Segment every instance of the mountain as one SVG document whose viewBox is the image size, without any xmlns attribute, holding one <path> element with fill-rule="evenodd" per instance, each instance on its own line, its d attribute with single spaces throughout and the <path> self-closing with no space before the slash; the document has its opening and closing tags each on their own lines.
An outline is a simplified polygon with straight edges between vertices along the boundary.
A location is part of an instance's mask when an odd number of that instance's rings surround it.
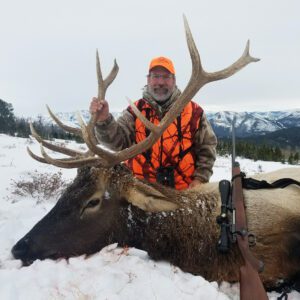
<svg viewBox="0 0 300 300">
<path fill-rule="evenodd" d="M 288 148 L 299 151 L 300 147 L 300 127 L 289 127 L 291 128 L 287 128 L 268 133 L 264 135 L 256 136 L 254 136 L 243 138 L 244 141 L 249 141 L 250 143 L 259 144 L 263 144 L 271 146 L 277 146 L 281 148 Z"/>
<path fill-rule="evenodd" d="M 288 111 L 281 111 L 259 112 L 234 112 L 230 111 L 212 112 L 207 112 L 206 115 L 218 137 L 229 137 L 231 134 L 231 125 L 233 118 L 236 118 L 236 137 L 247 137 L 255 135 L 265 135 L 265 134 L 283 129 L 294 127 L 300 127 L 300 110 L 290 110 Z"/>
<path fill-rule="evenodd" d="M 258 112 L 236 112 L 230 111 L 210 112 L 206 112 L 207 117 L 218 137 L 227 137 L 231 136 L 231 124 L 234 117 L 236 118 L 236 136 L 239 137 L 261 136 L 271 132 L 294 127 L 300 127 L 300 109 L 298 110 L 280 111 Z M 66 124 L 72 126 L 79 126 L 76 116 L 76 112 L 69 112 L 65 113 L 56 113 L 56 116 Z M 85 121 L 88 122 L 90 115 L 87 110 L 83 110 L 79 112 Z M 44 123 L 52 123 L 50 116 L 39 116 Z M 113 112 L 114 117 L 117 119 L 121 112 Z"/>
<path fill-rule="evenodd" d="M 88 123 L 90 119 L 90 114 L 88 110 L 79 110 L 81 111 L 67 112 L 62 112 L 54 113 L 59 120 L 60 120 L 66 125 L 74 127 L 80 127 L 77 118 L 78 113 L 86 123 Z M 42 123 L 47 124 L 51 124 L 55 123 L 49 114 L 47 115 L 40 115 L 36 118 L 32 118 L 35 120 L 41 120 Z M 112 114 L 116 119 L 120 116 L 121 112 L 112 112 Z"/>
</svg>

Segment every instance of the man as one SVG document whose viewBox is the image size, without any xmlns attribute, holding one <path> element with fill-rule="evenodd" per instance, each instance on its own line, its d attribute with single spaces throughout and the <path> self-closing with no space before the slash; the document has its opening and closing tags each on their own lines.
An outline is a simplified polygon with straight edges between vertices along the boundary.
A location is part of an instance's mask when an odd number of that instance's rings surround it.
<svg viewBox="0 0 300 300">
<path fill-rule="evenodd" d="M 167 129 L 156 143 L 144 153 L 140 154 L 126 162 L 136 177 L 153 182 L 157 181 L 165 185 L 180 189 L 190 188 L 209 181 L 212 174 L 212 169 L 216 156 L 216 149 L 217 139 L 201 107 L 192 100 Z M 175 70 L 172 61 L 165 57 L 156 57 L 150 63 L 147 84 L 143 91 L 143 98 L 135 102 L 140 111 L 154 124 L 158 124 L 165 114 L 181 93 L 176 85 Z M 149 131 L 135 115 L 130 106 L 123 112 L 122 116 L 116 121 L 110 113 L 107 101 L 102 99 L 93 98 L 90 107 L 90 114 L 97 114 L 96 135 L 98 140 L 116 150 L 121 150 L 148 137 Z"/>
</svg>

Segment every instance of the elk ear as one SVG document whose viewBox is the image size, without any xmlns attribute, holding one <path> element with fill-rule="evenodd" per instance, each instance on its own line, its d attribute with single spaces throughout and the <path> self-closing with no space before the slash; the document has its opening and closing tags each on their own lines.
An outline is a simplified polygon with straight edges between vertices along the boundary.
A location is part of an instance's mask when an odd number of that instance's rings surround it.
<svg viewBox="0 0 300 300">
<path fill-rule="evenodd" d="M 145 211 L 149 212 L 172 211 L 178 209 L 179 205 L 176 203 L 169 201 L 167 197 L 153 187 L 139 181 L 129 187 L 125 194 L 125 197 L 128 202 L 136 206 Z"/>
</svg>

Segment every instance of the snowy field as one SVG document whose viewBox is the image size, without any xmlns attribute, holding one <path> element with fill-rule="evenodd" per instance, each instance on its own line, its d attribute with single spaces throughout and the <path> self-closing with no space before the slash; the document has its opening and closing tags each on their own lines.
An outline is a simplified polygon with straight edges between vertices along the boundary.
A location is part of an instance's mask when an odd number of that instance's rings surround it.
<svg viewBox="0 0 300 300">
<path fill-rule="evenodd" d="M 35 153 L 39 154 L 39 148 L 37 144 L 31 144 L 29 139 L 15 138 L 0 134 L 0 168 L 1 172 L 0 201 L 0 299 L 93 299 L 150 299 L 239 299 L 238 292 L 238 283 L 232 286 L 224 282 L 219 288 L 216 282 L 210 283 L 201 277 L 185 273 L 176 267 L 166 262 L 156 262 L 150 259 L 146 252 L 133 248 L 127 251 L 114 245 L 109 245 L 101 251 L 87 258 L 83 256 L 66 260 L 62 259 L 55 261 L 50 260 L 36 261 L 29 267 L 22 267 L 20 260 L 14 260 L 10 252 L 13 245 L 40 219 L 52 208 L 57 199 L 41 200 L 31 197 L 22 197 L 12 194 L 11 180 L 17 181 L 26 177 L 28 172 L 56 173 L 60 170 L 55 167 L 39 163 L 29 157 L 26 151 L 26 146 L 30 146 Z M 241 165 L 241 169 L 249 175 L 261 172 L 272 171 L 283 167 L 282 163 L 256 161 L 238 159 Z M 231 178 L 231 157 L 218 157 L 214 169 L 213 181 Z M 62 170 L 63 176 L 66 180 L 74 178 L 76 170 Z M 293 292 L 289 295 L 289 299 L 300 299 L 300 293 Z M 269 294 L 270 299 L 276 299 L 280 295 L 273 292 Z M 69 146 L 76 148 L 81 147 L 70 141 Z"/>
</svg>

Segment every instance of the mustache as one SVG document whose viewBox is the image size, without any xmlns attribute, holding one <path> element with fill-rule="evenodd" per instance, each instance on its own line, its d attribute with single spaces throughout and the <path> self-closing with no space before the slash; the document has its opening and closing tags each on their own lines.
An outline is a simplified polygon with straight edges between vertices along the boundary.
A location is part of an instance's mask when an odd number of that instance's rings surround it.
<svg viewBox="0 0 300 300">
<path fill-rule="evenodd" d="M 159 91 L 164 91 L 165 93 L 169 92 L 169 88 L 162 86 L 158 87 L 154 87 L 153 90 L 154 92 Z"/>
<path fill-rule="evenodd" d="M 167 86 L 163 84 L 158 84 L 154 86 L 148 86 L 147 89 L 148 93 L 157 101 L 164 101 L 168 99 L 171 95 L 173 92 L 173 88 Z"/>
</svg>

